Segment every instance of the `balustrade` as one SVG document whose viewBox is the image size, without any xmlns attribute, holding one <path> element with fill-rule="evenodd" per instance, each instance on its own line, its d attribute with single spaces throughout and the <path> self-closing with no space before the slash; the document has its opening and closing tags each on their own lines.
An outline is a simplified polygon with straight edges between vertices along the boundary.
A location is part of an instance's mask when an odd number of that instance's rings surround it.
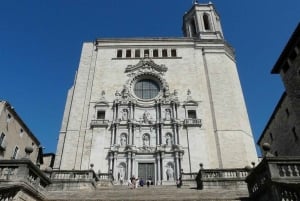
<svg viewBox="0 0 300 201">
<path fill-rule="evenodd" d="M 244 169 L 211 169 L 213 170 L 208 169 L 204 169 L 202 170 L 201 171 L 201 175 L 203 179 L 237 179 L 246 178 L 246 177 L 248 174 L 246 170 Z"/>
<path fill-rule="evenodd" d="M 7 186 L 7 188 L 0 192 L 0 196 L 1 200 L 10 199 L 14 197 L 20 190 L 20 188 L 29 191 L 33 188 L 36 190 L 33 196 L 39 197 L 39 199 L 45 197 L 44 192 L 46 191 L 46 187 L 51 183 L 50 179 L 35 165 L 31 161 L 26 159 L 22 160 L 1 160 L 0 167 L 0 184 L 4 184 L 1 186 Z"/>
<path fill-rule="evenodd" d="M 251 198 L 255 200 L 260 200 L 260 198 L 267 196 L 274 196 L 269 198 L 270 199 L 276 201 L 278 200 L 283 201 L 295 201 L 299 200 L 300 188 L 300 157 L 266 157 L 253 169 L 252 169 L 249 175 L 246 179 L 248 186 L 249 193 Z"/>
<path fill-rule="evenodd" d="M 53 180 L 93 180 L 97 181 L 98 179 L 96 175 L 93 170 L 53 170 L 51 173 L 50 178 Z"/>
<path fill-rule="evenodd" d="M 184 125 L 187 126 L 196 126 L 201 127 L 202 126 L 202 122 L 201 119 L 185 119 L 184 121 Z"/>
<path fill-rule="evenodd" d="M 90 124 L 90 125 L 92 128 L 95 127 L 107 127 L 109 123 L 109 120 L 99 119 L 95 120 L 92 120 Z"/>
</svg>

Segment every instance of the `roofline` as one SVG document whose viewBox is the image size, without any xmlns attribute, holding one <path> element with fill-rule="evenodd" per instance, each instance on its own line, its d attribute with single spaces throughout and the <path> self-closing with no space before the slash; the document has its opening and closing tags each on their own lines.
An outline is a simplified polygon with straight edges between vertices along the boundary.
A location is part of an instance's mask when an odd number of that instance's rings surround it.
<svg viewBox="0 0 300 201">
<path fill-rule="evenodd" d="M 207 3 L 194 3 L 194 5 L 186 12 L 185 13 L 183 16 L 183 19 L 185 19 L 185 15 L 186 16 L 191 12 L 192 12 L 197 5 L 197 7 L 206 6 L 212 6 L 217 15 L 219 16 L 219 14 L 216 9 L 213 3 L 211 2 Z"/>
<path fill-rule="evenodd" d="M 277 113 L 277 112 L 281 106 L 283 101 L 287 98 L 287 96 L 286 92 L 284 92 L 281 97 L 274 110 L 265 127 L 263 131 L 260 136 L 259 141 L 258 139 L 257 143 L 259 146 L 260 142 L 262 139 L 264 135 L 264 134 L 269 127 L 269 126 Z"/>
<path fill-rule="evenodd" d="M 9 102 L 2 100 L 0 101 L 4 103 L 4 107 L 10 111 L 14 116 L 14 118 L 16 118 L 23 128 L 27 131 L 28 135 L 34 139 L 37 143 L 38 147 L 41 143 L 40 142 L 31 131 L 20 117 L 17 113 L 13 107 Z"/>
<path fill-rule="evenodd" d="M 290 38 L 288 42 L 282 52 L 274 66 L 272 70 L 271 71 L 272 74 L 279 74 L 282 66 L 285 63 L 286 59 L 289 55 L 291 51 L 291 49 L 299 39 L 300 41 L 300 36 L 299 38 L 300 32 L 300 24 L 299 22 L 296 28 Z"/>
</svg>

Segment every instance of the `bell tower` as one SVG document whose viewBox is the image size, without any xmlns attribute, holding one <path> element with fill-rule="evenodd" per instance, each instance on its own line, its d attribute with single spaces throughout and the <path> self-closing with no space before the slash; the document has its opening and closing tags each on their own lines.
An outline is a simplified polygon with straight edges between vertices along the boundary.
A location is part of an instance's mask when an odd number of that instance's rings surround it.
<svg viewBox="0 0 300 201">
<path fill-rule="evenodd" d="M 203 39 L 224 39 L 222 30 L 219 16 L 214 7 L 212 3 L 210 2 L 207 4 L 201 4 L 197 2 L 199 1 L 195 1 L 193 6 L 188 12 L 187 11 L 183 17 L 183 33 L 185 37 Z"/>
</svg>

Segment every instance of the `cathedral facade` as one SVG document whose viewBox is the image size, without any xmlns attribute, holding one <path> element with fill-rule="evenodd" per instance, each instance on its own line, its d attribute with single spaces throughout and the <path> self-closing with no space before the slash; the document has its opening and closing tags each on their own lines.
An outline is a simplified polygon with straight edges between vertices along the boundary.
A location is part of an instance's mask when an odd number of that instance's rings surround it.
<svg viewBox="0 0 300 201">
<path fill-rule="evenodd" d="M 113 174 L 115 180 L 126 179 L 132 176 L 139 177 L 144 179 L 151 178 L 155 184 L 167 184 L 172 183 L 180 176 L 180 172 L 198 172 L 200 162 L 207 168 L 241 168 L 257 160 L 256 150 L 240 83 L 233 50 L 224 39 L 219 16 L 212 4 L 196 4 L 183 16 L 183 29 L 184 37 L 170 38 L 132 38 L 98 39 L 93 42 L 84 43 L 79 66 L 74 83 L 68 93 L 65 110 L 56 153 L 54 169 L 67 170 L 85 170 L 91 167 L 97 172 Z"/>
</svg>

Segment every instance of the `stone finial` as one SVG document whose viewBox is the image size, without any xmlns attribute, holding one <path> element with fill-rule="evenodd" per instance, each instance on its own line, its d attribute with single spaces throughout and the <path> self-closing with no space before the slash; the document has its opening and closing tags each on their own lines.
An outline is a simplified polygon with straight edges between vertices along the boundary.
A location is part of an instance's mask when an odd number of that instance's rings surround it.
<svg viewBox="0 0 300 201">
<path fill-rule="evenodd" d="M 262 146 L 263 149 L 265 153 L 265 157 L 275 157 L 273 156 L 275 155 L 271 154 L 270 149 L 271 151 L 271 145 L 268 143 L 264 143 Z"/>
<path fill-rule="evenodd" d="M 187 91 L 187 101 L 191 101 L 192 100 L 191 91 L 189 88 Z"/>
<path fill-rule="evenodd" d="M 31 146 L 26 146 L 25 149 L 26 157 L 24 158 L 29 159 L 30 157 L 30 155 L 33 151 L 33 147 Z"/>
<path fill-rule="evenodd" d="M 254 169 L 255 166 L 255 162 L 252 161 L 251 164 Z"/>
<path fill-rule="evenodd" d="M 92 162 L 90 165 L 91 169 L 93 169 L 94 165 Z"/>
</svg>

